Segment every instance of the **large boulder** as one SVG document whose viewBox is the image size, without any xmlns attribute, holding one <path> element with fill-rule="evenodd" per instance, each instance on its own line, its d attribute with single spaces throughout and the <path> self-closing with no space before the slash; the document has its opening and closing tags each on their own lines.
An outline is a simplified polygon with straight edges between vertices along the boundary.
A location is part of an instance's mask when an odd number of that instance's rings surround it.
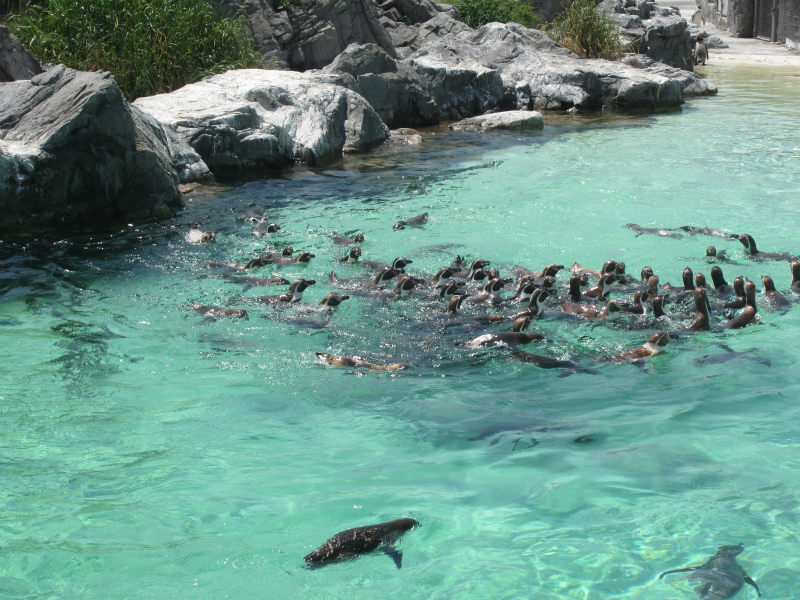
<svg viewBox="0 0 800 600">
<path fill-rule="evenodd" d="M 360 46 L 352 45 L 323 71 L 339 76 L 339 82 L 364 97 L 390 128 L 430 125 L 449 120 L 458 120 L 483 113 L 498 106 L 504 97 L 503 82 L 498 72 L 480 65 L 464 68 L 457 66 L 425 66 L 396 60 L 375 45 L 369 44 Z"/>
<path fill-rule="evenodd" d="M 362 97 L 350 90 L 336 84 L 337 78 L 331 75 L 282 71 L 254 70 L 237 70 L 213 76 L 170 93 L 136 99 L 134 104 L 174 131 L 199 154 L 212 170 L 236 170 L 269 166 L 281 166 L 293 161 L 311 163 L 346 152 L 367 150 L 379 144 L 389 136 L 389 130 L 376 113 Z"/>
<path fill-rule="evenodd" d="M 603 7 L 611 13 L 611 18 L 619 27 L 619 34 L 628 51 L 643 54 L 659 62 L 678 68 L 693 71 L 694 65 L 692 58 L 693 42 L 688 30 L 688 24 L 680 15 L 680 11 L 673 7 L 661 7 L 653 2 L 642 0 L 606 0 Z"/>
<path fill-rule="evenodd" d="M 656 70 L 649 67 L 636 68 L 626 64 L 598 59 L 582 59 L 556 44 L 542 32 L 511 23 L 506 24 L 490 23 L 471 33 L 464 33 L 441 40 L 427 42 L 404 62 L 432 68 L 453 67 L 470 69 L 481 66 L 496 70 L 502 77 L 505 93 L 503 107 L 522 109 L 568 109 L 574 107 L 587 109 L 620 108 L 628 109 L 669 107 L 681 105 L 684 95 L 695 93 L 715 93 L 717 89 L 688 72 L 663 65 Z M 692 86 L 686 83 L 688 77 L 692 78 Z"/>
<path fill-rule="evenodd" d="M 0 25 L 0 82 L 7 82 L 30 79 L 43 71 L 38 60 L 22 46 L 21 42 L 15 36 L 11 35 L 7 27 Z"/>
<path fill-rule="evenodd" d="M 180 203 L 178 183 L 205 178 L 210 174 L 200 158 L 158 122 L 126 102 L 111 74 L 78 72 L 59 65 L 30 79 L 0 84 L 0 205 L 2 226 L 15 226 L 21 223 L 63 221 L 96 221 L 115 217 L 140 218 L 168 216 Z"/>
</svg>

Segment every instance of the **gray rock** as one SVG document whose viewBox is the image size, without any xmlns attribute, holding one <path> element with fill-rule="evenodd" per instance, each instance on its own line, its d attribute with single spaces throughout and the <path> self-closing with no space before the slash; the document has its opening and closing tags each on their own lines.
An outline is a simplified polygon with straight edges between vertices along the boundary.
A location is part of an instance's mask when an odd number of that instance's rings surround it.
<svg viewBox="0 0 800 600">
<path fill-rule="evenodd" d="M 286 11 L 295 33 L 288 49 L 290 68 L 301 70 L 321 68 L 331 63 L 337 55 L 352 43 L 362 44 L 373 43 L 385 50 L 390 56 L 394 57 L 394 47 L 388 33 L 379 20 L 378 8 L 373 0 L 318 0 L 314 2 L 299 2 L 290 5 Z"/>
<path fill-rule="evenodd" d="M 693 71 L 692 50 L 693 46 L 692 37 L 689 33 L 687 22 L 680 16 L 680 11 L 673 7 L 661 7 L 653 2 L 633 0 L 606 0 L 603 4 L 604 9 L 610 12 L 611 17 L 619 26 L 619 35 L 628 51 L 646 55 L 655 60 L 677 68 Z"/>
<path fill-rule="evenodd" d="M 389 134 L 388 129 L 365 100 L 356 93 L 337 84 L 338 79 L 330 75 L 284 71 L 252 70 L 237 70 L 213 76 L 170 93 L 136 99 L 134 104 L 174 131 L 200 155 L 213 171 L 249 169 L 264 166 L 280 166 L 296 160 L 314 164 L 320 160 L 346 152 L 367 150 L 381 143 Z"/>
<path fill-rule="evenodd" d="M 0 82 L 9 82 L 19 80 L 28 80 L 43 71 L 38 60 L 22 46 L 21 42 L 14 36 L 10 34 L 7 27 L 0 25 Z"/>
<path fill-rule="evenodd" d="M 712 95 L 717 93 L 717 89 L 714 84 L 698 77 L 694 73 L 680 69 L 676 69 L 665 64 L 655 61 L 649 57 L 642 55 L 627 54 L 623 57 L 622 62 L 632 67 L 668 78 L 681 84 L 683 96 Z"/>
<path fill-rule="evenodd" d="M 543 118 L 541 113 L 534 111 L 524 111 L 516 110 L 482 115 L 466 119 L 449 125 L 449 129 L 456 130 L 480 131 L 495 130 L 535 130 L 543 128 Z"/>
<path fill-rule="evenodd" d="M 582 59 L 556 44 L 542 32 L 511 23 L 507 24 L 491 23 L 470 34 L 464 33 L 425 44 L 404 62 L 430 68 L 455 67 L 471 69 L 481 66 L 496 70 L 502 77 L 505 93 L 503 107 L 521 109 L 568 109 L 574 106 L 584 109 L 619 108 L 628 109 L 680 106 L 684 93 L 715 93 L 716 89 L 688 72 L 663 65 L 658 68 L 645 67 L 638 69 L 626 64 L 597 59 Z M 686 77 L 693 78 L 694 86 L 685 84 Z"/>
<path fill-rule="evenodd" d="M 0 84 L 0 192 L 3 227 L 32 222 L 105 220 L 112 217 L 141 218 L 164 214 L 181 205 L 177 186 L 181 180 L 201 179 L 210 175 L 200 158 L 158 122 L 126 102 L 110 73 L 83 73 L 58 65 L 28 80 Z"/>
<path fill-rule="evenodd" d="M 409 128 L 401 128 L 399 129 L 391 130 L 389 138 L 386 140 L 385 145 L 396 146 L 420 146 L 424 145 L 424 141 L 422 135 L 416 130 Z"/>
<path fill-rule="evenodd" d="M 498 72 L 475 63 L 470 67 L 442 65 L 423 65 L 408 61 L 396 61 L 374 44 L 351 46 L 323 71 L 338 77 L 338 82 L 361 95 L 380 116 L 390 128 L 405 126 L 410 127 L 436 124 L 445 120 L 456 120 L 480 114 L 497 107 L 504 97 L 503 82 Z"/>
<path fill-rule="evenodd" d="M 473 32 L 471 28 L 449 12 L 440 12 L 421 24 L 417 23 L 408 24 L 402 21 L 390 22 L 386 19 L 382 20 L 391 38 L 393 44 L 398 50 L 398 54 L 405 57 L 428 41 L 466 32 Z"/>
</svg>

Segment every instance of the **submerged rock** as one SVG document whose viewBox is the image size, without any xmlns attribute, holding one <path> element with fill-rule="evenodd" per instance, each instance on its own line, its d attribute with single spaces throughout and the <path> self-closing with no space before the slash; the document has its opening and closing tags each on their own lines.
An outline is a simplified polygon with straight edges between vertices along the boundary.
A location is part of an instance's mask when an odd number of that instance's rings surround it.
<svg viewBox="0 0 800 600">
<path fill-rule="evenodd" d="M 338 85 L 336 77 L 318 73 L 300 73 L 288 71 L 237 70 L 213 76 L 170 93 L 136 99 L 134 104 L 174 131 L 199 154 L 212 170 L 235 170 L 265 166 L 280 166 L 295 160 L 313 164 L 320 160 L 346 152 L 367 150 L 383 142 L 389 136 L 389 130 L 369 104 L 355 92 Z"/>
<path fill-rule="evenodd" d="M 518 110 L 487 114 L 470 118 L 449 125 L 449 129 L 456 130 L 484 131 L 497 129 L 506 130 L 534 130 L 543 128 L 543 118 L 541 113 L 534 111 L 528 111 Z"/>
<path fill-rule="evenodd" d="M 42 222 L 98 221 L 114 217 L 139 218 L 168 215 L 181 204 L 177 184 L 209 176 L 208 170 L 197 155 L 157 121 L 125 101 L 117 84 L 109 73 L 84 73 L 59 65 L 28 80 L 0 84 L 0 196 L 3 200 L 0 227 L 13 227 L 20 224 Z"/>
</svg>

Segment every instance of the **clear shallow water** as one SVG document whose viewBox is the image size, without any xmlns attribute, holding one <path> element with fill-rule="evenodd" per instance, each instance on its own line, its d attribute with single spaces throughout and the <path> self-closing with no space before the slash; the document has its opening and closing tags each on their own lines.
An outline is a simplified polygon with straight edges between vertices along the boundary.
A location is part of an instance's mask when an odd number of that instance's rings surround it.
<svg viewBox="0 0 800 600">
<path fill-rule="evenodd" d="M 607 257 L 625 261 L 634 275 L 647 263 L 666 281 L 679 283 L 682 267 L 710 272 L 700 258 L 709 243 L 726 249 L 738 264 L 722 265 L 726 277 L 772 275 L 783 290 L 791 279 L 787 264 L 746 261 L 738 242 L 706 237 L 636 237 L 624 224 L 667 227 L 691 224 L 753 234 L 762 250 L 800 252 L 796 231 L 800 166 L 800 79 L 790 70 L 708 67 L 722 93 L 661 115 L 548 117 L 541 134 L 477 136 L 429 133 L 425 148 L 386 150 L 313 170 L 301 169 L 192 196 L 186 211 L 174 221 L 104 233 L 74 234 L 0 245 L 0 339 L 7 349 L 0 368 L 0 598 L 412 598 L 669 599 L 694 597 L 681 575 L 658 581 L 661 571 L 704 562 L 720 543 L 745 543 L 740 561 L 768 598 L 797 598 L 800 593 L 798 376 L 797 307 L 783 314 L 762 310 L 759 327 L 681 337 L 644 368 L 594 362 L 604 356 L 638 345 L 652 332 L 555 319 L 556 305 L 535 326 L 549 341 L 529 351 L 578 359 L 601 374 L 568 376 L 513 361 L 505 351 L 468 352 L 453 345 L 482 331 L 444 333 L 425 324 L 438 308 L 414 299 L 383 303 L 361 298 L 343 303 L 322 330 L 290 322 L 293 313 L 251 306 L 249 321 L 206 320 L 188 309 L 190 303 L 222 304 L 243 291 L 205 266 L 206 259 L 245 261 L 266 244 L 233 217 L 253 201 L 284 227 L 268 241 L 317 253 L 310 266 L 281 268 L 280 276 L 317 279 L 304 298 L 315 303 L 328 291 L 327 272 L 358 278 L 364 269 L 332 263 L 345 250 L 330 243 L 330 230 L 365 232 L 364 257 L 387 261 L 402 254 L 414 260 L 410 273 L 431 273 L 458 254 L 488 258 L 506 274 L 516 262 L 537 269 L 550 262 L 598 267 Z M 404 566 L 400 571 L 379 554 L 313 572 L 302 569 L 302 557 L 338 531 L 407 515 L 423 524 L 403 538 Z M 372 361 L 407 361 L 413 368 L 391 375 L 325 367 L 313 357 L 317 350 L 360 355 Z M 717 342 L 768 360 L 771 366 L 742 358 L 714 365 L 697 362 L 704 355 L 723 353 Z M 189 222 L 218 232 L 215 246 L 189 245 L 184 238 Z M 390 230 L 396 220 L 426 211 L 432 216 L 425 229 Z M 479 434 L 497 423 L 505 436 Z M 276 292 L 253 288 L 245 297 Z"/>
</svg>

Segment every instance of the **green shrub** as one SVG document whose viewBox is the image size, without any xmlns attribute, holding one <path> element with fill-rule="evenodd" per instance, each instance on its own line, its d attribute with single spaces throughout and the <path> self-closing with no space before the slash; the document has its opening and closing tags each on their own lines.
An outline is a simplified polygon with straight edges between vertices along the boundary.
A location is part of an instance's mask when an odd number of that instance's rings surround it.
<svg viewBox="0 0 800 600">
<path fill-rule="evenodd" d="M 471 27 L 476 29 L 487 23 L 494 22 L 506 23 L 515 22 L 528 27 L 534 27 L 539 23 L 534 13 L 532 4 L 527 0 L 456 0 L 451 4 L 459 10 L 462 21 Z"/>
<path fill-rule="evenodd" d="M 204 0 L 49 0 L 21 15 L 14 15 L 9 22 L 12 31 L 41 62 L 61 63 L 79 70 L 109 70 L 129 100 L 142 96 L 171 91 L 208 75 L 236 68 L 256 67 L 260 65 L 260 56 L 254 52 L 252 40 L 243 17 L 227 20 L 220 11 Z"/>
<path fill-rule="evenodd" d="M 574 0 L 553 22 L 547 29 L 547 33 L 558 43 L 582 57 L 589 58 L 604 58 L 610 60 L 617 60 L 622 56 L 623 46 L 618 36 L 616 24 L 591 0 Z"/>
</svg>

